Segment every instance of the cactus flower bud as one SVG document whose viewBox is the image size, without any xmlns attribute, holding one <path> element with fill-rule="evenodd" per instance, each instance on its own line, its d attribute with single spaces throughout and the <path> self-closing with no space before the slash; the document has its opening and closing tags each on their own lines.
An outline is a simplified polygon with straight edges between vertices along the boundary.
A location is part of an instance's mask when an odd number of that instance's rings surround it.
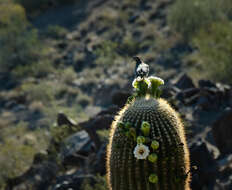
<svg viewBox="0 0 232 190">
<path fill-rule="evenodd" d="M 145 143 L 146 140 L 144 136 L 138 136 L 137 138 L 137 142 L 138 144 L 142 144 Z"/>
<path fill-rule="evenodd" d="M 159 142 L 155 140 L 153 140 L 151 144 L 151 146 L 153 150 L 157 150 L 159 147 Z"/>
<path fill-rule="evenodd" d="M 149 181 L 152 183 L 157 183 L 158 181 L 158 176 L 155 174 L 151 174 L 149 177 Z"/>
<path fill-rule="evenodd" d="M 148 160 L 153 163 L 155 163 L 156 162 L 158 158 L 157 154 L 153 153 L 148 156 Z"/>
<path fill-rule="evenodd" d="M 150 132 L 150 124 L 148 122 L 144 121 L 143 121 L 141 126 L 141 130 L 145 136 L 149 136 Z"/>
</svg>

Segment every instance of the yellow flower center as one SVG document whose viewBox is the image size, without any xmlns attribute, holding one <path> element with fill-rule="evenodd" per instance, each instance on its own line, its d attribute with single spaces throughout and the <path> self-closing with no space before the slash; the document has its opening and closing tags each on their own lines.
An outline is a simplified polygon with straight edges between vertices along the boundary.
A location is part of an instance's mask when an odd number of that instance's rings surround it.
<svg viewBox="0 0 232 190">
<path fill-rule="evenodd" d="M 142 149 L 140 149 L 139 152 L 139 154 L 143 155 L 144 154 L 144 150 Z"/>
</svg>

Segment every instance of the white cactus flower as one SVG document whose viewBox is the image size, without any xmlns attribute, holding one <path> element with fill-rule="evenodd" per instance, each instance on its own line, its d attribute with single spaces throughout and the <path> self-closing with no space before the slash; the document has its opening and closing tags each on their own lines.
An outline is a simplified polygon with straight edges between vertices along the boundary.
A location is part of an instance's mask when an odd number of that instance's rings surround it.
<svg viewBox="0 0 232 190">
<path fill-rule="evenodd" d="M 150 76 L 149 78 L 148 76 L 148 81 L 149 79 L 152 83 L 153 81 L 160 85 L 164 85 L 164 80 L 158 77 L 154 76 Z"/>
<path fill-rule="evenodd" d="M 135 158 L 140 159 L 146 159 L 150 152 L 148 147 L 142 144 L 137 144 L 137 146 L 135 148 L 133 153 L 134 153 Z"/>
</svg>

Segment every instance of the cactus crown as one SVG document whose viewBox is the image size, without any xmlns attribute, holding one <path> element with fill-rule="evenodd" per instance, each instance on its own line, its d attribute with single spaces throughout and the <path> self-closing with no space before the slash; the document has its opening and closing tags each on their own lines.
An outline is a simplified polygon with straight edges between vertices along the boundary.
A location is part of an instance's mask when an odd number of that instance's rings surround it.
<svg viewBox="0 0 232 190">
<path fill-rule="evenodd" d="M 189 189 L 189 177 L 188 173 L 189 169 L 189 156 L 182 124 L 176 112 L 170 107 L 166 101 L 160 98 L 161 91 L 160 86 L 164 84 L 163 80 L 157 77 L 150 76 L 149 78 L 147 74 L 143 76 L 137 76 L 134 80 L 132 84 L 136 92 L 129 98 L 128 102 L 115 119 L 112 125 L 110 137 L 110 142 L 107 149 L 107 164 L 108 182 L 110 190 L 185 190 Z"/>
<path fill-rule="evenodd" d="M 161 94 L 161 91 L 160 86 L 164 84 L 164 82 L 161 78 L 157 77 L 151 76 L 147 78 L 148 77 L 143 77 L 143 78 L 139 76 L 140 77 L 135 78 L 132 84 L 135 90 L 134 97 L 143 97 L 147 95 L 149 95 L 154 98 L 159 98 Z"/>
</svg>

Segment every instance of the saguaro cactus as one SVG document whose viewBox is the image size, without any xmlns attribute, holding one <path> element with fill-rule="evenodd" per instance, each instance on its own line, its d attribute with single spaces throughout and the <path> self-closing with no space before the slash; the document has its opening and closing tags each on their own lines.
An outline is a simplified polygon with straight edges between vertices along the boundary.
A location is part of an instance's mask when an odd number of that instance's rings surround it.
<svg viewBox="0 0 232 190">
<path fill-rule="evenodd" d="M 133 97 L 129 98 L 128 102 L 116 117 L 111 127 L 110 140 L 107 150 L 107 179 L 110 190 L 189 190 L 190 173 L 189 172 L 189 153 L 186 142 L 183 126 L 178 115 L 169 105 L 166 101 L 160 98 L 160 85 L 164 84 L 163 80 L 157 77 L 145 77 L 143 78 L 139 76 L 133 82 L 133 86 L 135 90 Z"/>
</svg>

